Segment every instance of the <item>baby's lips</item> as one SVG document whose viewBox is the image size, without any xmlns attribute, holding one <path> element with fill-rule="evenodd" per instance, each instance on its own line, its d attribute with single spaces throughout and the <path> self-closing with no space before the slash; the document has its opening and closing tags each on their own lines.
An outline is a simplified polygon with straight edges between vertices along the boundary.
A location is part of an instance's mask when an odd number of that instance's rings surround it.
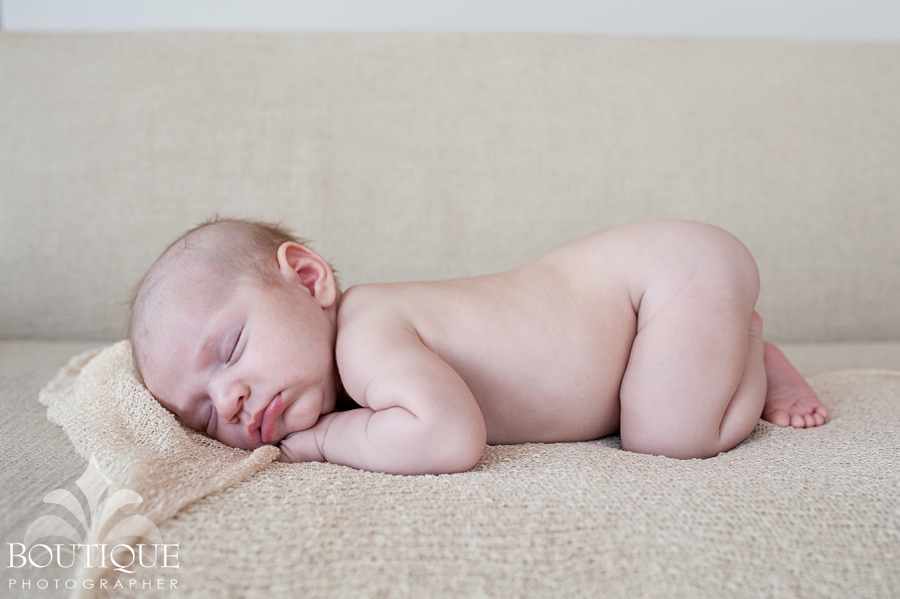
<svg viewBox="0 0 900 599">
<path fill-rule="evenodd" d="M 260 427 L 261 442 L 268 444 L 276 443 L 278 440 L 275 430 L 275 425 L 278 417 L 282 412 L 284 408 L 284 398 L 280 391 L 269 403 L 263 412 Z"/>
<path fill-rule="evenodd" d="M 260 411 L 252 416 L 251 420 L 247 423 L 245 431 L 248 439 L 254 443 L 263 443 L 261 429 L 261 425 L 264 412 Z"/>
</svg>

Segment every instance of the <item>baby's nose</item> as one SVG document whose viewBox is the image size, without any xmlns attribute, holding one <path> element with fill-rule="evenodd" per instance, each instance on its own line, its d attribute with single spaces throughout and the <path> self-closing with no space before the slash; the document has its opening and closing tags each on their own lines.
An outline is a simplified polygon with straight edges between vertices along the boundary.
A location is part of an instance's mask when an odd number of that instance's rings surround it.
<svg viewBox="0 0 900 599">
<path fill-rule="evenodd" d="M 212 393 L 212 399 L 215 406 L 220 415 L 230 424 L 236 424 L 240 421 L 240 416 L 244 403 L 249 395 L 249 390 L 246 385 L 234 381 L 233 383 L 224 385 L 217 392 Z"/>
</svg>

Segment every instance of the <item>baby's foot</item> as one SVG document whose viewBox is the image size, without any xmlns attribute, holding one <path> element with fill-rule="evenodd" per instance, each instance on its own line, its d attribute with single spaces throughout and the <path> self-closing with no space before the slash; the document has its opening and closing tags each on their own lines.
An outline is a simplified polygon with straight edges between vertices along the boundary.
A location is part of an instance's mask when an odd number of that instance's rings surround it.
<svg viewBox="0 0 900 599">
<path fill-rule="evenodd" d="M 762 418 L 778 426 L 800 428 L 819 426 L 824 423 L 827 417 L 827 410 L 820 402 L 815 392 L 776 346 L 767 342 L 764 345 L 764 360 L 768 386 Z"/>
</svg>

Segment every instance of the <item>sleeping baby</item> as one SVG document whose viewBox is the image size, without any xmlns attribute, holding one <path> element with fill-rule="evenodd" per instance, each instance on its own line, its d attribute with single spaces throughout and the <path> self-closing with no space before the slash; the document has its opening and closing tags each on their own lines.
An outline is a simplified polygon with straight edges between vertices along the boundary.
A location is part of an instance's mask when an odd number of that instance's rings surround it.
<svg viewBox="0 0 900 599">
<path fill-rule="evenodd" d="M 512 270 L 492 275 L 444 281 L 356 285 L 342 292 L 329 263 L 281 227 L 251 221 L 215 220 L 187 232 L 164 252 L 138 286 L 132 303 L 129 332 L 137 373 L 154 397 L 188 426 L 233 447 L 252 449 L 267 443 L 280 446 L 282 461 L 326 461 L 372 471 L 401 474 L 462 472 L 475 466 L 487 444 L 585 441 L 619 433 L 623 450 L 680 458 L 707 458 L 734 447 L 749 435 L 761 417 L 779 426 L 810 427 L 823 424 L 828 414 L 809 385 L 775 346 L 762 340 L 762 320 L 754 310 L 759 288 L 758 268 L 744 244 L 716 226 L 684 221 L 631 224 L 595 233 Z"/>
</svg>

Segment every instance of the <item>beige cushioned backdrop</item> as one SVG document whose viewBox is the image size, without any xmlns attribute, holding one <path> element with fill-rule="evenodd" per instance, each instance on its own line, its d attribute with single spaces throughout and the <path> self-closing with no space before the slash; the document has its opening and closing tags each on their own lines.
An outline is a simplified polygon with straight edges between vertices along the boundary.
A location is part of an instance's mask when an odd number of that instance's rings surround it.
<svg viewBox="0 0 900 599">
<path fill-rule="evenodd" d="M 479 274 L 512 267 L 591 231 L 638 219 L 691 218 L 719 224 L 740 236 L 758 258 L 764 283 L 760 303 L 769 339 L 780 341 L 900 340 L 896 298 L 900 296 L 900 131 L 900 44 L 636 39 L 526 34 L 493 35 L 339 34 L 65 34 L 0 34 L 0 339 L 120 339 L 128 289 L 175 234 L 216 212 L 286 220 L 336 264 L 345 284 Z"/>
</svg>

